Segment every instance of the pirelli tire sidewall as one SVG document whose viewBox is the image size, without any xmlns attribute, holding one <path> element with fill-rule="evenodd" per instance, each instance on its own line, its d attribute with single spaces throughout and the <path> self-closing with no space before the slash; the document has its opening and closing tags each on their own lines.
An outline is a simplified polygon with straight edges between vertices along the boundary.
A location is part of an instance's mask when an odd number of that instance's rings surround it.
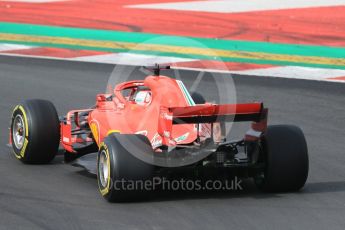
<svg viewBox="0 0 345 230">
<path fill-rule="evenodd" d="M 116 167 L 116 163 L 112 162 L 115 160 L 111 150 L 108 146 L 109 144 L 107 140 L 106 140 L 100 144 L 99 153 L 97 159 L 97 178 L 99 190 L 101 194 L 104 198 L 109 199 L 110 196 L 112 191 L 113 181 L 112 176 L 110 175 L 116 174 L 114 171 Z M 100 158 L 100 153 L 103 152 L 106 154 L 108 170 L 108 177 L 107 182 L 105 186 L 103 186 L 101 182 L 99 170 Z"/>
<path fill-rule="evenodd" d="M 60 141 L 60 122 L 55 108 L 53 104 L 46 100 L 35 99 L 31 100 L 27 100 L 15 107 L 12 114 L 11 124 L 12 144 L 13 152 L 17 159 L 21 160 L 23 163 L 34 164 L 43 164 L 51 162 L 54 158 L 58 150 Z M 13 131 L 14 119 L 18 114 L 23 118 L 25 130 L 25 139 L 23 145 L 19 150 L 14 143 L 12 129 Z"/>
<path fill-rule="evenodd" d="M 29 147 L 28 143 L 29 141 L 29 134 L 27 129 L 26 132 L 23 146 L 19 149 L 18 149 L 14 143 L 13 136 L 13 131 L 14 120 L 17 115 L 19 115 L 22 117 L 24 124 L 24 126 L 28 127 L 28 121 L 23 105 L 17 105 L 14 109 L 12 114 L 11 125 L 12 143 L 13 152 L 16 157 L 17 158 L 23 161 L 24 157 L 25 157 L 25 153 Z"/>
<path fill-rule="evenodd" d="M 155 167 L 137 158 L 131 154 L 123 143 L 129 142 L 130 143 L 134 143 L 145 151 L 152 151 L 152 147 L 146 136 L 140 135 L 112 133 L 104 139 L 104 141 L 100 145 L 97 161 L 97 177 L 99 190 L 103 197 L 110 202 L 125 202 L 137 200 L 147 199 L 150 192 L 142 189 L 127 190 L 123 190 L 118 186 L 113 186 L 120 181 L 142 181 L 152 179 L 154 168 Z M 109 178 L 106 186 L 102 186 L 99 169 L 100 155 L 103 150 L 106 154 L 108 159 L 108 164 Z"/>
</svg>

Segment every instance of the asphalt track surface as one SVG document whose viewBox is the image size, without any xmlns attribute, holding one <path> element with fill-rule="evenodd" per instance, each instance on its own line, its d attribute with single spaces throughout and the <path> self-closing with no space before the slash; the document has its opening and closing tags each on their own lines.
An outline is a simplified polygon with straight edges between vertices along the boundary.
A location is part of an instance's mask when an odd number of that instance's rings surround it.
<svg viewBox="0 0 345 230">
<path fill-rule="evenodd" d="M 309 176 L 306 186 L 301 192 L 285 194 L 264 194 L 259 192 L 250 181 L 244 182 L 244 191 L 228 192 L 156 192 L 150 200 L 145 202 L 109 204 L 99 194 L 95 178 L 81 169 L 62 163 L 62 156 L 58 156 L 51 165 L 24 165 L 15 159 L 7 147 L 9 119 L 13 105 L 27 98 L 42 98 L 52 100 L 61 115 L 70 109 L 86 107 L 94 102 L 95 94 L 103 91 L 113 66 L 109 65 L 40 60 L 10 57 L 0 57 L 0 133 L 1 137 L 0 150 L 0 229 L 177 229 L 342 229 L 345 224 L 345 152 L 344 148 L 345 124 L 345 84 L 298 80 L 240 76 L 234 76 L 239 101 L 263 100 L 270 109 L 269 120 L 271 124 L 285 123 L 298 125 L 304 130 L 309 147 L 310 167 Z M 181 70 L 181 74 L 187 83 L 196 73 Z M 206 97 L 212 96 L 212 91 L 206 87 L 203 91 Z"/>
</svg>

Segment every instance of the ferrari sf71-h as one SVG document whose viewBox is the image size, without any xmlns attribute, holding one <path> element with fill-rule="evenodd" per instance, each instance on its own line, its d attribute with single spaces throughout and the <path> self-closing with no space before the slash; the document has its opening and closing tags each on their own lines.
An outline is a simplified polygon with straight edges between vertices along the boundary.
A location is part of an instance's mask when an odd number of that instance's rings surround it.
<svg viewBox="0 0 345 230">
<path fill-rule="evenodd" d="M 136 188 L 130 191 L 112 186 L 118 181 L 140 181 L 149 180 L 156 176 L 173 177 L 181 174 L 194 178 L 232 178 L 236 176 L 254 179 L 255 184 L 263 191 L 274 192 L 296 191 L 304 186 L 308 173 L 308 157 L 306 141 L 300 128 L 292 125 L 267 125 L 268 111 L 261 102 L 238 104 L 214 104 L 206 102 L 202 94 L 195 92 L 190 94 L 182 81 L 160 75 L 161 66 L 153 67 L 154 74 L 142 80 L 127 81 L 116 85 L 112 93 L 96 95 L 96 104 L 90 108 L 69 111 L 66 116 L 59 117 L 53 104 L 49 101 L 37 99 L 27 100 L 15 107 L 12 114 L 9 140 L 16 158 L 27 164 L 41 164 L 51 162 L 57 154 L 59 147 L 64 149 L 66 161 L 72 161 L 80 156 L 98 151 L 97 163 L 97 175 L 99 190 L 103 197 L 110 201 L 120 201 L 134 198 L 148 192 L 143 188 Z M 225 122 L 250 122 L 247 132 L 243 134 L 243 138 L 235 141 L 226 141 Z"/>
</svg>

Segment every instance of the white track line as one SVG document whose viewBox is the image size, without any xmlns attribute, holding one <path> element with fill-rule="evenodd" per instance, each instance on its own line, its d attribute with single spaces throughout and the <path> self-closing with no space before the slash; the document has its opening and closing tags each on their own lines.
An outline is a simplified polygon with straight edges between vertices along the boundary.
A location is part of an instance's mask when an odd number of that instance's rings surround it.
<svg viewBox="0 0 345 230">
<path fill-rule="evenodd" d="M 323 77 L 319 77 L 321 76 L 314 75 L 314 77 L 310 77 L 310 72 L 314 72 L 314 68 L 304 67 L 290 66 L 286 66 L 285 71 L 290 68 L 292 72 L 293 71 L 296 70 L 300 68 L 305 68 L 304 73 L 308 73 L 309 75 L 302 75 L 301 73 L 299 77 L 294 76 L 293 74 L 291 75 L 287 72 L 286 71 L 283 75 L 282 73 L 277 74 L 278 72 L 273 70 L 270 74 L 268 70 L 265 75 L 263 72 L 259 72 L 263 69 L 244 70 L 240 71 L 223 70 L 213 69 L 192 68 L 190 67 L 177 67 L 173 66 L 170 68 L 174 69 L 187 70 L 192 71 L 216 73 L 233 74 L 235 74 L 247 76 L 255 76 L 273 78 L 299 79 L 303 80 L 324 81 L 330 82 L 345 83 L 345 81 L 343 80 L 333 80 L 328 78 L 333 78 L 333 76 Z M 321 69 L 317 68 L 317 70 L 321 70 L 325 72 L 336 72 L 339 76 L 337 77 L 345 76 L 345 74 L 345 70 L 327 69 Z M 281 67 L 273 67 L 271 68 L 267 68 L 267 70 L 272 69 L 279 68 Z M 341 72 L 344 73 L 343 75 L 338 74 Z"/>
<path fill-rule="evenodd" d="M 320 81 L 334 82 L 339 83 L 345 83 L 345 81 L 341 80 L 332 80 L 327 78 L 336 77 L 340 75 L 344 72 L 345 77 L 345 70 L 322 69 L 318 68 L 315 71 L 314 68 L 304 67 L 289 66 L 283 67 L 278 67 L 266 68 L 269 69 L 273 69 L 284 68 L 284 74 L 278 74 L 272 75 L 278 71 L 272 71 L 268 70 L 265 75 L 262 69 L 238 71 L 225 70 L 209 69 L 196 68 L 184 67 L 178 67 L 172 66 L 171 69 L 185 70 L 203 72 L 209 72 L 229 74 L 235 74 L 247 76 L 257 76 L 273 78 L 299 79 L 307 80 Z M 8 56 L 23 57 L 37 59 L 55 60 L 64 61 L 80 62 L 89 63 L 114 64 L 118 64 L 136 66 L 143 64 L 132 62 L 126 64 L 120 63 L 105 63 L 85 58 L 83 60 L 76 58 L 63 58 L 51 57 L 28 55 L 16 54 L 4 53 L 0 53 L 0 56 Z M 317 71 L 332 72 L 336 73 L 336 76 L 331 76 L 328 73 L 326 78 L 315 75 L 313 75 L 317 77 L 309 77 L 311 72 L 315 72 Z M 310 74 L 298 77 L 296 75 L 291 77 L 289 72 L 289 68 L 292 72 L 298 70 Z M 145 63 L 150 65 L 153 63 Z"/>
<path fill-rule="evenodd" d="M 318 79 L 325 79 L 345 76 L 345 70 L 335 69 L 318 68 L 291 66 L 279 66 L 277 67 L 265 68 L 240 71 L 231 71 L 234 73 L 240 73 L 245 75 L 268 76 L 280 77 L 284 78 L 305 79 L 309 80 Z"/>
<path fill-rule="evenodd" d="M 14 44 L 10 44 L 2 43 L 4 44 L 0 44 L 0 52 L 2 52 L 16 50 L 29 49 L 34 48 L 33 46 L 21 45 Z"/>
<path fill-rule="evenodd" d="M 175 63 L 182 62 L 197 61 L 194 59 L 180 58 L 149 55 L 140 54 L 126 53 L 115 53 L 113 54 L 96 55 L 90 56 L 85 56 L 81 57 L 73 58 L 75 60 L 88 62 L 103 63 L 113 64 L 130 65 L 151 65 L 155 63 L 161 64 L 166 63 Z"/>
<path fill-rule="evenodd" d="M 305 8 L 314 7 L 337 6 L 345 6 L 345 0 L 214 0 L 208 1 L 193 1 L 164 3 L 132 5 L 126 6 L 132 8 L 155 9 L 190 11 L 214 12 L 219 13 L 228 13 L 249 12 L 256 11 L 277 10 L 284 9 Z"/>
</svg>

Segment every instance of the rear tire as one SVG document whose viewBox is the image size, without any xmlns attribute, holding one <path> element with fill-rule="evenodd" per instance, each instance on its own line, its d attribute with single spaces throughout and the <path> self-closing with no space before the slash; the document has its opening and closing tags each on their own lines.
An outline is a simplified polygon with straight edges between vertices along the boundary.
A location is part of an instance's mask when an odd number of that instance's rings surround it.
<svg viewBox="0 0 345 230">
<path fill-rule="evenodd" d="M 42 164 L 51 162 L 57 153 L 60 141 L 60 125 L 58 116 L 54 105 L 49 101 L 37 99 L 27 100 L 23 103 L 15 107 L 15 108 L 12 114 L 11 131 L 12 144 L 14 155 L 24 163 L 35 164 Z"/>
<path fill-rule="evenodd" d="M 289 125 L 276 125 L 272 126 L 269 126 L 263 139 L 264 147 L 263 145 L 264 153 L 263 159 L 264 159 L 266 165 L 263 173 L 254 178 L 255 182 L 259 189 L 268 192 L 291 192 L 300 190 L 304 186 L 308 176 L 309 163 L 307 145 L 304 135 L 301 129 L 295 126 Z"/>
<path fill-rule="evenodd" d="M 147 163 L 135 157 L 127 150 L 127 146 L 124 146 L 125 143 L 135 146 L 141 151 L 145 151 L 148 153 L 152 152 L 152 148 L 150 143 L 146 136 L 114 133 L 106 137 L 100 147 L 97 160 L 97 176 L 99 189 L 103 197 L 110 202 L 118 202 L 131 201 L 145 198 L 149 191 L 139 184 L 145 185 L 145 181 L 152 179 L 154 166 Z M 134 184 L 138 184 L 138 186 L 129 187 Z"/>
</svg>

